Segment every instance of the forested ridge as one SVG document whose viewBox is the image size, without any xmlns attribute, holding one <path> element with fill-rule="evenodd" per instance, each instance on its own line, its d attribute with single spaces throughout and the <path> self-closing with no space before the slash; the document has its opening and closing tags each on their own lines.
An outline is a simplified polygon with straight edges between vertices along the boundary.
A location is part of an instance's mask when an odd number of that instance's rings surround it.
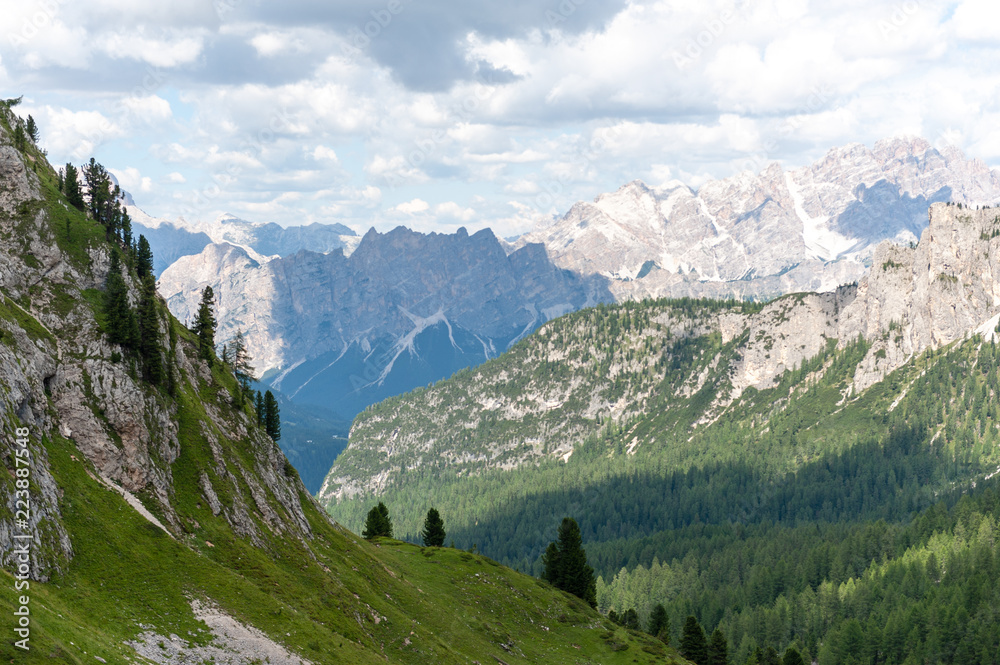
<svg viewBox="0 0 1000 665">
<path fill-rule="evenodd" d="M 610 359 L 589 367 L 610 376 L 606 396 L 643 394 L 642 408 L 625 409 L 621 418 L 580 419 L 590 432 L 565 460 L 540 459 L 513 469 L 487 468 L 477 473 L 443 464 L 413 465 L 381 494 L 397 522 L 397 534 L 414 540 L 421 513 L 434 504 L 449 524 L 449 536 L 459 547 L 473 547 L 506 564 L 540 575 L 542 550 L 563 516 L 572 515 L 579 523 L 590 563 L 598 573 L 598 609 L 620 615 L 633 607 L 644 627 L 655 604 L 665 605 L 676 645 L 687 615 L 695 615 L 709 634 L 718 628 L 729 638 L 730 662 L 743 664 L 760 647 L 772 646 L 780 655 L 790 645 L 820 663 L 997 663 L 1000 656 L 1000 620 L 990 608 L 996 606 L 996 471 L 1000 464 L 998 410 L 1000 350 L 978 335 L 917 357 L 860 395 L 848 389 L 856 367 L 869 348 L 862 339 L 838 348 L 832 338 L 821 353 L 783 374 L 775 387 L 760 391 L 750 388 L 720 412 L 711 410 L 713 397 L 728 386 L 729 376 L 708 364 L 712 356 L 738 355 L 740 338 L 724 344 L 694 302 L 681 304 L 692 315 L 682 333 L 658 343 L 627 332 L 651 329 L 670 302 L 637 303 L 580 313 L 552 323 L 544 344 L 568 346 L 562 361 L 530 364 L 532 340 L 499 361 L 510 379 L 509 391 L 543 384 L 546 373 L 568 384 L 583 381 L 569 361 L 583 347 L 594 358 L 607 348 Z M 512 436 L 509 422 L 482 419 L 472 427 L 460 428 L 461 414 L 451 414 L 454 435 L 481 447 L 493 436 Z M 350 500 L 330 507 L 333 515 L 351 526 L 368 504 Z M 444 393 L 465 389 L 473 373 L 455 377 Z M 518 364 L 529 363 L 531 380 L 516 379 Z M 582 321 L 603 320 L 591 340 Z M 378 405 L 399 418 L 405 405 Z M 716 315 L 733 304 L 714 304 Z"/>
</svg>

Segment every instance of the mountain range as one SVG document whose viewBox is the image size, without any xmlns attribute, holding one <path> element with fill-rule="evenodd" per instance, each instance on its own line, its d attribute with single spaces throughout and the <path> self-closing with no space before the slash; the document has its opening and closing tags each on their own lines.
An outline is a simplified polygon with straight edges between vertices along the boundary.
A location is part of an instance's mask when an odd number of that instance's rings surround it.
<svg viewBox="0 0 1000 665">
<path fill-rule="evenodd" d="M 870 148 L 857 143 L 833 149 L 812 165 L 785 171 L 775 162 L 756 175 L 750 172 L 703 184 L 697 191 L 677 181 L 653 189 L 638 180 L 590 202 L 577 203 L 553 226 L 524 235 L 517 244 L 543 243 L 555 265 L 585 274 L 598 274 L 609 278 L 617 300 L 653 296 L 770 297 L 796 291 L 828 290 L 860 278 L 876 245 L 886 239 L 901 245 L 916 241 L 926 224 L 928 204 L 942 200 L 976 204 L 1000 202 L 1000 175 L 978 160 L 970 160 L 952 146 L 938 150 L 922 139 L 903 137 L 880 141 Z"/>
<path fill-rule="evenodd" d="M 330 520 L 306 490 L 294 468 L 262 427 L 230 364 L 202 357 L 196 336 L 171 315 L 139 270 L 134 251 L 111 230 L 72 205 L 60 190 L 62 182 L 39 148 L 24 138 L 24 122 L 0 102 L 0 417 L 4 430 L 0 452 L 6 472 L 0 475 L 0 611 L 5 617 L 0 659 L 20 663 L 160 663 L 272 664 L 533 662 L 684 663 L 674 650 L 654 638 L 625 630 L 594 611 L 587 603 L 475 553 L 444 547 L 422 548 L 386 537 L 369 542 Z M 116 317 L 128 311 L 139 318 L 143 334 L 140 340 L 112 341 Z M 114 301 L 116 279 L 127 297 Z"/>
<path fill-rule="evenodd" d="M 590 562 L 598 572 L 597 605 L 604 612 L 635 610 L 642 622 L 662 603 L 672 626 L 684 625 L 689 615 L 729 637 L 733 662 L 765 662 L 756 649 L 798 650 L 808 662 L 925 662 L 993 664 L 1000 655 L 996 546 L 1000 517 L 1000 209 L 933 203 L 919 244 L 878 244 L 860 282 L 822 293 L 793 293 L 765 303 L 682 298 L 629 301 L 581 310 L 548 322 L 497 359 L 368 408 L 352 424 L 348 447 L 336 460 L 317 497 L 338 522 L 355 526 L 376 496 L 394 511 L 398 531 L 416 537 L 420 515 L 411 506 L 423 500 L 462 516 L 451 532 L 459 545 L 475 547 L 506 564 L 540 575 L 547 534 L 565 514 L 579 519 Z"/>
<path fill-rule="evenodd" d="M 152 220 L 133 207 L 137 227 L 148 230 L 157 261 L 171 264 L 161 273 L 159 288 L 177 317 L 188 322 L 196 310 L 201 289 L 212 285 L 217 297 L 221 341 L 241 330 L 247 332 L 251 353 L 266 383 L 306 410 L 323 408 L 336 441 L 318 453 L 313 435 L 299 437 L 292 426 L 285 450 L 296 458 L 318 460 L 318 468 L 300 469 L 315 492 L 328 462 L 343 448 L 344 424 L 369 405 L 486 361 L 555 316 L 597 303 L 666 296 L 766 299 L 798 291 L 828 291 L 859 280 L 869 268 L 876 245 L 885 239 L 903 245 L 914 242 L 925 227 L 929 204 L 944 200 L 975 204 L 1000 200 L 1000 175 L 954 148 L 936 149 L 922 139 L 904 137 L 880 141 L 871 148 L 858 144 L 833 149 L 812 165 L 786 171 L 774 163 L 758 174 L 746 173 L 693 188 L 676 182 L 653 189 L 638 181 L 574 206 L 551 227 L 526 234 L 512 244 L 498 241 L 489 230 L 426 235 L 400 228 L 383 235 L 372 230 L 360 238 L 344 227 L 314 225 L 284 229 L 272 224 L 254 224 L 226 216 L 204 227 Z"/>
</svg>

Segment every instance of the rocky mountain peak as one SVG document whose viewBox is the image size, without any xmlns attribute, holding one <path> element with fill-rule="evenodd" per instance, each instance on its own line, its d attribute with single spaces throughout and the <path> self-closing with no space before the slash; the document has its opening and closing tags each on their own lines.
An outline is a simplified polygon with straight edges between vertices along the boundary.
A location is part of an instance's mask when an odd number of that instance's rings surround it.
<svg viewBox="0 0 1000 665">
<path fill-rule="evenodd" d="M 703 184 L 695 193 L 679 184 L 654 190 L 637 180 L 614 192 L 598 196 L 593 204 L 577 204 L 555 225 L 527 234 L 519 242 L 543 242 L 556 265 L 584 273 L 598 273 L 610 279 L 612 290 L 618 299 L 670 295 L 772 297 L 782 293 L 855 281 L 861 276 L 876 245 L 887 238 L 902 243 L 915 241 L 926 224 L 927 208 L 932 202 L 952 200 L 975 204 L 1000 200 L 1000 175 L 956 150 L 937 151 L 923 138 L 904 136 L 881 140 L 871 148 L 856 143 L 832 149 L 810 166 L 785 171 L 775 162 L 756 174 L 748 172 Z"/>
</svg>

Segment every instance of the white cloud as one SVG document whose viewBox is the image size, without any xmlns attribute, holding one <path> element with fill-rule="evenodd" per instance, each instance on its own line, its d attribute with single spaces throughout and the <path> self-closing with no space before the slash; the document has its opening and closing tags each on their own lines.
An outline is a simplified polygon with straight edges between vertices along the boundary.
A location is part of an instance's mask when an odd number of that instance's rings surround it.
<svg viewBox="0 0 1000 665">
<path fill-rule="evenodd" d="M 53 161 L 97 159 L 127 165 L 170 187 L 143 192 L 143 176 L 135 188 L 152 212 L 171 217 L 198 192 L 212 191 L 203 207 L 242 210 L 282 223 L 310 220 L 350 222 L 361 228 L 380 223 L 494 225 L 507 236 L 640 176 L 654 186 L 674 178 L 695 184 L 773 159 L 800 165 L 832 146 L 910 131 L 935 140 L 946 133 L 973 155 L 1000 162 L 1000 144 L 995 129 L 1000 112 L 1000 72 L 996 72 L 993 26 L 1000 23 L 1000 4 L 989 0 L 843 0 L 826 4 L 804 0 L 635 0 L 583 31 L 527 22 L 516 30 L 466 29 L 457 40 L 467 71 L 500 72 L 499 82 L 487 85 L 461 77 L 449 85 L 415 90 L 380 48 L 344 53 L 345 29 L 309 20 L 294 2 L 271 24 L 261 17 L 267 3 L 243 3 L 244 13 L 219 14 L 206 0 L 95 0 L 85 3 L 55 2 L 57 9 L 29 38 L 3 49 L 0 85 L 27 98 L 20 110 L 33 113 Z M 0 33 L 18 35 L 38 5 L 27 1 L 0 12 Z M 382 192 L 389 200 L 402 204 L 382 209 Z M 457 33 L 428 33 L 427 42 Z"/>
<path fill-rule="evenodd" d="M 365 172 L 377 182 L 384 183 L 393 188 L 409 184 L 419 184 L 427 182 L 429 178 L 427 174 L 401 156 L 386 158 L 380 155 L 375 155 L 365 166 Z M 417 159 L 425 159 L 423 153 L 415 150 L 411 154 Z"/>
<path fill-rule="evenodd" d="M 148 177 L 143 177 L 138 169 L 133 167 L 127 167 L 123 169 L 111 168 L 108 169 L 117 179 L 121 188 L 126 191 L 133 194 L 140 192 L 147 193 L 152 191 L 152 180 Z"/>
<path fill-rule="evenodd" d="M 955 10 L 950 24 L 958 38 L 965 40 L 990 42 L 995 45 L 997 38 L 997 27 L 1000 23 L 1000 5 L 994 0 L 964 0 Z"/>
<path fill-rule="evenodd" d="M 331 148 L 319 144 L 310 154 L 315 161 L 328 161 L 336 163 L 338 159 L 336 152 Z"/>
<path fill-rule="evenodd" d="M 437 217 L 465 222 L 469 222 L 476 218 L 476 212 L 470 208 L 464 208 L 452 201 L 448 201 L 434 206 L 434 213 Z"/>
<path fill-rule="evenodd" d="M 290 47 L 287 37 L 278 33 L 269 32 L 255 35 L 250 41 L 251 45 L 255 48 L 259 55 L 267 57 L 276 55 L 286 50 Z"/>
<path fill-rule="evenodd" d="M 41 129 L 41 143 L 57 162 L 64 161 L 82 162 L 94 155 L 97 149 L 107 142 L 125 136 L 124 128 L 115 120 L 97 111 L 73 111 L 69 109 L 46 106 L 35 109 L 25 109 L 33 113 Z"/>
<path fill-rule="evenodd" d="M 171 107 L 168 101 L 156 95 L 151 95 L 144 97 L 129 97 L 122 100 L 121 104 L 130 122 L 154 125 L 170 121 L 173 116 Z"/>
<path fill-rule="evenodd" d="M 204 40 L 201 35 L 178 34 L 165 38 L 146 37 L 142 30 L 137 33 L 127 32 L 105 35 L 97 46 L 107 55 L 115 59 L 128 58 L 145 62 L 156 67 L 170 68 L 193 63 L 202 52 Z"/>
<path fill-rule="evenodd" d="M 418 198 L 410 201 L 399 204 L 390 209 L 390 212 L 395 211 L 410 215 L 422 213 L 427 211 L 430 209 L 430 205 L 425 201 Z"/>
</svg>

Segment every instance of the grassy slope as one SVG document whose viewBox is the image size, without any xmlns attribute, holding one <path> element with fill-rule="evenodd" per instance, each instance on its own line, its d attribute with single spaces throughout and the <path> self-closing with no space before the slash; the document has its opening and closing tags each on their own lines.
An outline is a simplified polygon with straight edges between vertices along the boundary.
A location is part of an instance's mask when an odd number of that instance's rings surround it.
<svg viewBox="0 0 1000 665">
<path fill-rule="evenodd" d="M 187 604 L 190 598 L 209 598 L 238 619 L 256 626 L 297 653 L 317 663 L 390 661 L 403 663 L 460 662 L 497 656 L 509 663 L 626 663 L 681 662 L 655 641 L 612 625 L 581 602 L 539 581 L 511 571 L 482 556 L 445 548 L 423 548 L 390 540 L 372 544 L 329 524 L 315 508 L 309 507 L 309 518 L 318 536 L 312 544 L 313 559 L 302 545 L 287 541 L 281 554 L 254 548 L 219 524 L 206 520 L 201 531 L 184 542 L 175 541 L 133 511 L 118 494 L 101 486 L 88 475 L 89 467 L 70 442 L 58 439 L 46 443 L 56 478 L 65 492 L 62 504 L 66 524 L 72 534 L 75 555 L 66 573 L 45 584 L 32 583 L 30 592 L 33 615 L 31 649 L 28 655 L 14 649 L 6 638 L 0 648 L 0 656 L 22 662 L 92 662 L 95 655 L 111 663 L 128 663 L 135 653 L 122 643 L 137 636 L 140 623 L 163 635 L 174 633 L 196 641 L 206 641 L 205 627 L 195 620 Z M 13 593 L 0 594 L 0 613 L 9 618 L 14 608 Z M 5 571 L 2 586 L 12 590 L 13 580 Z"/>
<path fill-rule="evenodd" d="M 308 542 L 270 532 L 257 515 L 251 515 L 265 542 L 260 548 L 241 538 L 202 502 L 198 480 L 202 471 L 217 480 L 204 429 L 219 431 L 207 421 L 204 403 L 216 403 L 234 388 L 232 376 L 215 366 L 212 385 L 183 376 L 176 401 L 181 453 L 170 469 L 174 482 L 172 504 L 186 532 L 176 541 L 140 516 L 118 494 L 95 481 L 93 468 L 71 441 L 57 437 L 31 443 L 47 449 L 53 474 L 63 492 L 59 508 L 73 544 L 73 559 L 47 583 L 31 582 L 31 652 L 13 648 L 12 615 L 17 595 L 9 570 L 0 574 L 0 612 L 4 617 L 0 661 L 92 663 L 97 655 L 109 663 L 135 662 L 135 653 L 124 643 L 148 629 L 162 635 L 176 634 L 199 643 L 208 639 L 205 626 L 194 618 L 189 600 L 204 598 L 315 663 L 351 662 L 464 663 L 471 661 L 576 663 L 683 662 L 650 638 L 614 627 L 581 602 L 534 579 L 502 567 L 483 557 L 451 549 L 426 550 L 394 541 L 372 544 L 331 523 L 301 487 L 299 494 L 315 537 Z M 24 205 L 22 218 L 29 221 L 38 209 L 48 210 L 49 231 L 70 261 L 87 271 L 89 250 L 104 242 L 101 228 L 67 205 L 55 186 L 55 173 L 38 151 L 29 147 L 29 162 L 35 161 L 45 200 Z M 0 314 L 38 338 L 50 335 L 31 315 L 27 298 L 21 307 L 7 302 Z M 98 309 L 99 293 L 84 292 L 79 300 L 57 284 L 52 287 L 65 295 L 57 300 L 60 307 Z M 247 441 L 221 441 L 227 455 L 252 470 L 255 462 Z M 191 334 L 171 319 L 181 344 L 193 345 Z M 223 505 L 232 505 L 225 483 L 216 484 Z M 246 503 L 253 506 L 244 486 L 239 487 Z M 144 501 L 156 513 L 154 501 Z"/>
</svg>

